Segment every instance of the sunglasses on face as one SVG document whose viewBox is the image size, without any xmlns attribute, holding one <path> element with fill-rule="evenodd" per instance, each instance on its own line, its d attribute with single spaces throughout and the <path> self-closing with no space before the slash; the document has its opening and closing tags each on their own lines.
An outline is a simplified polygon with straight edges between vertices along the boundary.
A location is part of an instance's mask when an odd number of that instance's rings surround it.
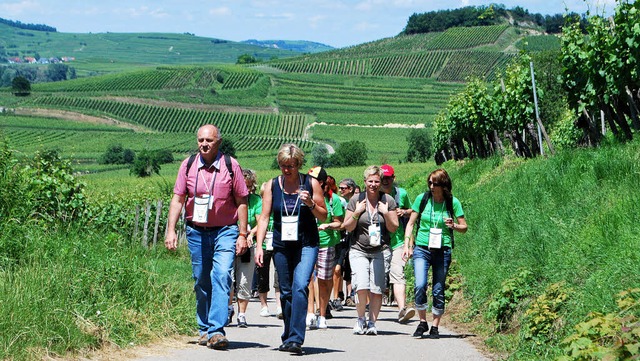
<svg viewBox="0 0 640 361">
<path fill-rule="evenodd" d="M 337 187 L 341 190 L 345 190 L 349 189 L 349 187 L 343 186 L 341 186 Z"/>
<path fill-rule="evenodd" d="M 430 180 L 429 179 L 428 184 L 429 186 L 433 185 L 434 186 L 442 186 L 442 184 L 441 183 L 433 182 Z"/>
</svg>

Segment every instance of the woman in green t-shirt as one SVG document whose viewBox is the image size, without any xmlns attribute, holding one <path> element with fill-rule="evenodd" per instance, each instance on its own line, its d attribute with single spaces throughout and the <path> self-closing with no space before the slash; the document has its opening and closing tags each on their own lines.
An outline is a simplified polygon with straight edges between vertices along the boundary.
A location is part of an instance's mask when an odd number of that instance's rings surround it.
<svg viewBox="0 0 640 361">
<path fill-rule="evenodd" d="M 414 256 L 415 292 L 415 302 L 420 322 L 412 337 L 422 338 L 423 334 L 428 331 L 431 338 L 439 338 L 438 327 L 445 308 L 445 299 L 444 294 L 446 277 L 451 260 L 451 251 L 453 247 L 453 232 L 466 233 L 467 226 L 461 204 L 451 193 L 452 185 L 450 177 L 444 169 L 437 169 L 430 174 L 428 178 L 429 191 L 418 196 L 412 206 L 413 212 L 407 225 L 405 236 L 410 236 L 409 242 L 405 242 L 403 254 L 404 257 Z M 430 330 L 426 319 L 428 275 L 429 268 L 432 268 L 432 291 L 433 303 L 432 308 L 433 324 Z M 415 223 L 419 221 L 414 243 L 413 231 Z"/>
</svg>

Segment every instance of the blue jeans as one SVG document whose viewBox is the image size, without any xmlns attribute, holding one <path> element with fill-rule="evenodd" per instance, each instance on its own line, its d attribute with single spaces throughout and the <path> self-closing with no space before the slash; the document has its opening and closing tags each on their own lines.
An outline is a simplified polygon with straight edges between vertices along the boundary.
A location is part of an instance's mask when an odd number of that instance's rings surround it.
<svg viewBox="0 0 640 361">
<path fill-rule="evenodd" d="M 273 257 L 274 263 L 279 279 L 281 308 L 283 312 L 284 326 L 284 331 L 281 337 L 283 343 L 295 342 L 300 344 L 304 344 L 306 325 L 306 320 L 308 297 L 309 291 L 308 286 L 318 255 L 318 247 L 302 246 L 304 247 L 291 247 L 274 249 Z"/>
<path fill-rule="evenodd" d="M 209 337 L 215 334 L 225 335 L 224 327 L 228 317 L 229 294 L 232 280 L 231 275 L 235 256 L 236 242 L 238 235 L 238 225 L 230 225 L 207 231 L 203 231 L 187 226 L 186 235 L 191 256 L 193 276 L 195 282 L 194 287 L 196 298 L 196 316 L 200 334 L 208 333 Z"/>
<path fill-rule="evenodd" d="M 439 250 L 430 250 L 425 247 L 417 246 L 414 250 L 413 255 L 415 282 L 415 298 L 416 310 L 427 310 L 427 297 L 426 292 L 428 285 L 428 275 L 429 267 L 432 267 L 432 292 L 433 300 L 432 313 L 437 316 L 441 316 L 444 312 L 445 306 L 445 284 L 446 278 L 451 261 L 451 248 L 447 248 Z"/>
</svg>

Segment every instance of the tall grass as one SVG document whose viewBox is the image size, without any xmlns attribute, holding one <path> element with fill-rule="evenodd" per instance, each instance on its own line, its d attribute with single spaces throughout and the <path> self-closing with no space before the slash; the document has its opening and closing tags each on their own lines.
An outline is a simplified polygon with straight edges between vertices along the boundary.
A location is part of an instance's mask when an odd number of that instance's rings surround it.
<svg viewBox="0 0 640 361">
<path fill-rule="evenodd" d="M 0 269 L 0 331 L 0 358 L 20 360 L 41 359 L 44 354 L 61 355 L 79 350 L 93 349 L 111 343 L 123 346 L 148 342 L 155 338 L 178 333 L 187 334 L 193 331 L 192 298 L 189 262 L 184 251 L 173 256 L 162 250 L 147 250 L 117 234 L 104 234 L 78 229 L 46 231 L 36 228 L 15 227 L 10 225 L 2 225 L 0 240 L 4 248 L 10 246 L 8 238 L 18 236 L 22 244 L 12 243 L 19 248 L 13 255 L 11 264 L 4 263 Z"/>
<path fill-rule="evenodd" d="M 640 237 L 637 233 L 637 225 L 640 220 L 640 197 L 637 188 L 640 183 L 640 141 L 625 145 L 609 145 L 596 150 L 588 149 L 570 150 L 552 157 L 527 160 L 494 159 L 444 164 L 454 182 L 454 194 L 462 201 L 470 232 L 457 238 L 454 256 L 459 262 L 461 271 L 465 279 L 465 295 L 471 299 L 474 308 L 469 313 L 484 316 L 485 322 L 491 322 L 486 311 L 488 303 L 499 293 L 503 281 L 512 277 L 520 270 L 525 269 L 534 272 L 534 282 L 526 286 L 532 298 L 542 293 L 546 286 L 564 280 L 569 297 L 562 307 L 549 344 L 557 346 L 557 342 L 572 331 L 572 326 L 585 319 L 589 312 L 613 312 L 617 292 L 640 285 Z M 488 343 L 503 351 L 511 351 L 515 359 L 552 358 L 557 355 L 558 349 L 524 342 L 512 328 L 511 335 L 497 334 L 489 335 Z M 518 306 L 513 323 L 516 332 L 530 298 Z M 413 194 L 420 188 L 424 185 L 413 188 Z"/>
</svg>

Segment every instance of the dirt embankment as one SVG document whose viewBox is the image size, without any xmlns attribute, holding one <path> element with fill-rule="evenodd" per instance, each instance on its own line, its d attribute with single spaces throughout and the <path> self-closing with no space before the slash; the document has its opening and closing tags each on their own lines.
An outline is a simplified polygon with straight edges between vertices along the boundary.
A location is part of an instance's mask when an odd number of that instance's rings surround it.
<svg viewBox="0 0 640 361">
<path fill-rule="evenodd" d="M 92 116 L 76 112 L 55 109 L 33 108 L 15 108 L 15 114 L 32 116 L 47 117 L 93 124 L 101 124 L 114 126 L 133 130 L 137 132 L 150 132 L 150 130 L 144 127 L 107 117 L 100 117 Z"/>
</svg>

